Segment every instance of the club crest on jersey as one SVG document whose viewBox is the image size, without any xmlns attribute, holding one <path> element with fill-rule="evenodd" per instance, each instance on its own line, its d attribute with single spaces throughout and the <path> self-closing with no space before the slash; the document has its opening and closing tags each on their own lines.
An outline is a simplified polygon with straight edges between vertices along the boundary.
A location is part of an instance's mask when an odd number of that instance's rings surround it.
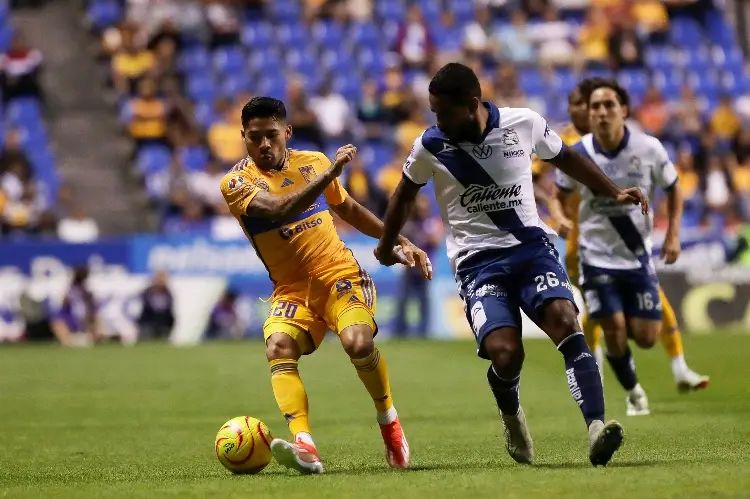
<svg viewBox="0 0 750 499">
<path fill-rule="evenodd" d="M 501 139 L 504 146 L 508 147 L 512 147 L 519 144 L 520 140 L 517 134 L 513 128 L 503 129 L 502 139 Z"/>
<path fill-rule="evenodd" d="M 489 158 L 492 154 L 492 147 L 488 144 L 477 144 L 472 149 L 472 154 L 478 159 L 485 159 Z"/>
<path fill-rule="evenodd" d="M 264 180 L 259 178 L 253 179 L 253 181 L 255 186 L 265 191 L 269 191 L 270 188 L 268 183 Z"/>
<path fill-rule="evenodd" d="M 299 170 L 305 181 L 305 182 L 309 184 L 310 182 L 317 174 L 314 169 L 312 165 L 307 165 L 300 167 Z"/>
<path fill-rule="evenodd" d="M 231 192 L 241 187 L 245 186 L 244 181 L 245 183 L 245 179 L 241 176 L 235 176 L 230 179 L 227 185 L 228 185 L 228 190 Z"/>
</svg>

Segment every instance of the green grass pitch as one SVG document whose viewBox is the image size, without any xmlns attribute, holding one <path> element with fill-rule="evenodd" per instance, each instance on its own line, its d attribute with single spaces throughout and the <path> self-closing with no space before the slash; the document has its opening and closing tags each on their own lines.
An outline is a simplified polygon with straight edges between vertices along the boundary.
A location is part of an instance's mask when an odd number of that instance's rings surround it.
<svg viewBox="0 0 750 499">
<path fill-rule="evenodd" d="M 527 357 L 520 390 L 538 455 L 534 467 L 517 466 L 506 453 L 494 404 L 485 381 L 486 363 L 475 357 L 472 342 L 384 342 L 379 345 L 389 364 L 395 400 L 413 452 L 412 470 L 395 472 L 387 468 L 372 405 L 341 348 L 331 336 L 319 353 L 301 360 L 301 371 L 310 396 L 313 431 L 328 473 L 312 477 L 295 476 L 273 463 L 259 476 L 233 476 L 221 467 L 214 454 L 214 434 L 225 421 L 240 414 L 261 418 L 277 436 L 287 438 L 287 430 L 273 400 L 263 348 L 259 342 L 211 344 L 195 348 L 176 348 L 163 345 L 142 345 L 132 348 L 106 347 L 84 350 L 23 346 L 0 349 L 0 497 L 98 497 L 102 498 L 203 497 L 341 498 L 346 497 L 486 497 L 619 498 L 750 497 L 750 389 L 747 364 L 750 336 L 717 335 L 686 338 L 687 360 L 694 369 L 712 375 L 712 384 L 706 392 L 681 395 L 675 391 L 668 360 L 659 345 L 651 352 L 635 351 L 640 379 L 649 394 L 653 412 L 650 417 L 626 418 L 623 394 L 610 370 L 604 374 L 608 416 L 620 420 L 626 427 L 626 443 L 607 468 L 593 468 L 588 464 L 586 433 L 579 411 L 568 393 L 562 360 L 549 341 L 526 341 Z"/>
</svg>

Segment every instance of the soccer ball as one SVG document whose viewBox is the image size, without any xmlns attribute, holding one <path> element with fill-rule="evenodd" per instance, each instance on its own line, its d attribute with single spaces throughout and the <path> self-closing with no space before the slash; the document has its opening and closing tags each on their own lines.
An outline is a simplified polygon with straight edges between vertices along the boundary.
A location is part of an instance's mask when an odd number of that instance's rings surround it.
<svg viewBox="0 0 750 499">
<path fill-rule="evenodd" d="M 259 420 L 248 416 L 236 417 L 226 422 L 220 429 L 216 437 L 215 448 L 217 457 L 221 464 L 233 473 L 240 474 L 254 474 L 260 472 L 268 465 L 272 458 L 270 443 L 273 438 L 267 426 Z"/>
</svg>

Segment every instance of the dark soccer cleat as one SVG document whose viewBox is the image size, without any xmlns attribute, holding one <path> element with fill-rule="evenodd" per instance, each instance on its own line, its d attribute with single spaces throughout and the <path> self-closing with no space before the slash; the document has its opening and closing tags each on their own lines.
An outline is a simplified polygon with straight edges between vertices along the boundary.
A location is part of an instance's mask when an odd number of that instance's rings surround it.
<svg viewBox="0 0 750 499">
<path fill-rule="evenodd" d="M 589 428 L 590 452 L 590 460 L 593 466 L 606 466 L 615 452 L 619 449 L 623 442 L 624 438 L 624 429 L 618 422 L 613 420 L 605 424 L 600 421 L 596 421 L 592 422 Z"/>
</svg>

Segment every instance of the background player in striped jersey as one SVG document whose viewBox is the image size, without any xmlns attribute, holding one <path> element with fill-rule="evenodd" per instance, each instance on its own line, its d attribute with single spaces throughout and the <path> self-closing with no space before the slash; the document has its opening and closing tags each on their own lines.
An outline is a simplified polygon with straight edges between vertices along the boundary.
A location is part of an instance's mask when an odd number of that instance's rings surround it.
<svg viewBox="0 0 750 499">
<path fill-rule="evenodd" d="M 660 339 L 663 347 L 670 358 L 675 383 L 680 391 L 699 390 L 708 386 L 710 379 L 691 370 L 686 364 L 681 336 L 675 311 L 660 286 L 659 294 L 662 305 L 662 325 Z M 580 281 L 578 247 L 578 213 L 580 198 L 579 192 L 562 193 L 562 200 L 545 194 L 537 195 L 537 199 L 547 205 L 554 222 L 558 227 L 558 233 L 566 239 L 566 252 L 565 261 L 567 270 L 572 282 L 578 285 Z M 563 127 L 560 136 L 567 145 L 572 146 L 580 141 L 581 137 L 590 132 L 588 103 L 584 100 L 583 94 L 590 92 L 590 88 L 600 82 L 601 78 L 588 78 L 581 81 L 568 97 L 568 111 L 571 121 Z M 586 339 L 596 358 L 601 369 L 604 358 L 602 345 L 603 331 L 599 323 L 587 314 L 583 320 L 583 328 Z M 548 173 L 553 166 L 535 156 L 532 171 L 535 182 Z"/>
</svg>

